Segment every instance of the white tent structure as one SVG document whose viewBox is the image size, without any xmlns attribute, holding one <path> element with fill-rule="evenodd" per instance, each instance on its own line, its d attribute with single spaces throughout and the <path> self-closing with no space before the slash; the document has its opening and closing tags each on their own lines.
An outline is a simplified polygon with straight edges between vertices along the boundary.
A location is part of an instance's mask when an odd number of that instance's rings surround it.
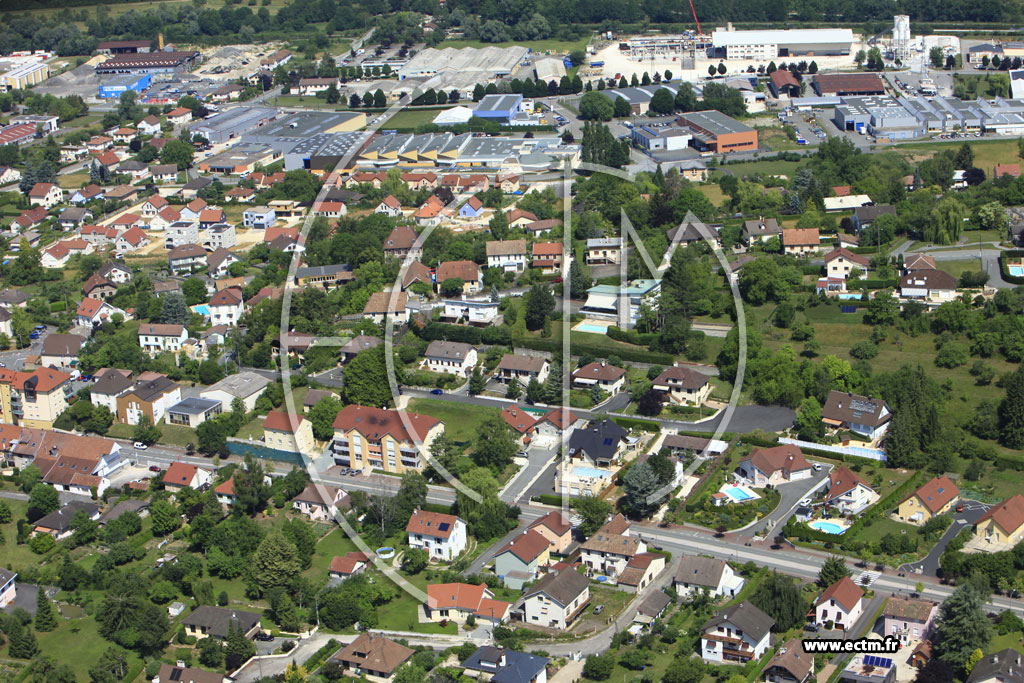
<svg viewBox="0 0 1024 683">
<path fill-rule="evenodd" d="M 442 111 L 433 119 L 433 123 L 440 126 L 449 125 L 453 125 L 467 123 L 473 115 L 473 110 L 468 107 L 459 105 Z"/>
</svg>

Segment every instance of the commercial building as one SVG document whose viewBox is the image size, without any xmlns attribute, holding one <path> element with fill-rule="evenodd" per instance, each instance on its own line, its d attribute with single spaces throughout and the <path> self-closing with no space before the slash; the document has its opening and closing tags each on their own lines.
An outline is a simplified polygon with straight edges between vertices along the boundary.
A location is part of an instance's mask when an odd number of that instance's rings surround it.
<svg viewBox="0 0 1024 683">
<path fill-rule="evenodd" d="M 482 119 L 507 123 L 518 113 L 522 110 L 523 97 L 519 94 L 494 94 L 483 97 L 474 108 L 474 116 Z"/>
<path fill-rule="evenodd" d="M 247 174 L 252 172 L 260 165 L 266 166 L 280 158 L 280 152 L 267 145 L 243 142 L 233 146 L 221 153 L 200 161 L 198 165 L 201 172 L 229 175 Z"/>
<path fill-rule="evenodd" d="M 693 137 L 687 129 L 671 126 L 635 125 L 631 131 L 631 139 L 634 145 L 649 151 L 673 151 L 687 148 Z"/>
<path fill-rule="evenodd" d="M 135 73 L 133 74 L 122 74 L 114 77 L 104 82 L 99 88 L 98 96 L 102 99 L 113 98 L 118 98 L 125 92 L 130 90 L 139 93 L 143 92 L 149 88 L 152 82 L 152 74 L 148 73 Z"/>
<path fill-rule="evenodd" d="M 151 40 L 127 40 L 125 41 L 108 41 L 100 42 L 97 46 L 97 52 L 100 54 L 126 54 L 151 53 Z"/>
<path fill-rule="evenodd" d="M 836 55 L 849 55 L 855 38 L 851 29 L 793 29 L 771 30 L 732 30 L 731 25 L 725 30 L 715 30 L 712 34 L 713 56 L 717 58 L 763 61 L 784 57 Z"/>
<path fill-rule="evenodd" d="M 50 66 L 43 62 L 18 65 L 0 74 L 0 91 L 9 91 L 15 89 L 26 89 L 31 86 L 38 84 L 48 79 L 50 75 Z"/>
<path fill-rule="evenodd" d="M 189 127 L 192 134 L 204 137 L 213 144 L 220 144 L 241 136 L 276 119 L 278 110 L 262 107 L 238 107 L 218 113 L 213 116 L 194 123 Z"/>
<path fill-rule="evenodd" d="M 833 117 L 834 124 L 842 130 L 855 130 L 868 132 L 878 137 L 887 137 L 892 140 L 918 137 L 925 134 L 927 128 L 911 108 L 890 97 L 884 96 L 872 96 L 868 97 L 843 97 L 841 105 L 836 106 Z"/>
<path fill-rule="evenodd" d="M 430 78 L 438 76 L 450 76 L 467 75 L 475 78 L 477 82 L 489 82 L 499 78 L 509 76 L 521 66 L 529 63 L 530 48 L 518 46 L 502 47 L 491 46 L 484 48 L 444 49 L 426 48 L 415 55 L 397 71 L 400 80 L 411 78 Z"/>
<path fill-rule="evenodd" d="M 668 90 L 674 98 L 682 87 L 694 88 L 686 82 L 666 82 L 664 83 L 645 86 L 610 89 L 599 91 L 614 103 L 616 99 L 623 99 L 629 104 L 631 113 L 639 115 L 648 114 L 650 102 L 656 92 L 662 89 Z"/>
<path fill-rule="evenodd" d="M 691 144 L 699 149 L 720 153 L 736 151 L 755 151 L 758 147 L 757 131 L 716 110 L 684 113 L 677 120 L 678 125 L 688 130 L 693 137 Z"/>
<path fill-rule="evenodd" d="M 370 133 L 356 131 L 366 125 L 366 115 L 362 112 L 299 112 L 274 121 L 246 134 L 242 140 L 247 143 L 256 143 L 270 146 L 284 158 L 285 170 L 306 169 L 317 171 L 336 166 L 340 160 L 352 154 L 370 138 Z"/>
<path fill-rule="evenodd" d="M 199 62 L 201 54 L 195 50 L 185 52 L 161 52 L 142 54 L 124 54 L 118 55 L 96 66 L 94 71 L 98 74 L 114 74 L 145 73 L 164 76 L 188 71 Z"/>
<path fill-rule="evenodd" d="M 884 95 L 885 91 L 884 85 L 880 75 L 876 73 L 835 73 L 827 74 L 819 73 L 814 76 L 814 88 L 819 96 L 834 95 L 840 96 L 849 95 L 853 96 Z"/>
</svg>

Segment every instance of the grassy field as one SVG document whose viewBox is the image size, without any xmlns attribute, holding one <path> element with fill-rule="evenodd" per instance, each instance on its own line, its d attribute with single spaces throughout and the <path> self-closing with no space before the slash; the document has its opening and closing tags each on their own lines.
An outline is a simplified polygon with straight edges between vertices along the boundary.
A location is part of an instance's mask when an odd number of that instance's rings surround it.
<svg viewBox="0 0 1024 683">
<path fill-rule="evenodd" d="M 88 183 L 90 175 L 88 170 L 84 170 L 57 176 L 58 184 L 61 188 L 76 190 L 84 185 Z"/>
<path fill-rule="evenodd" d="M 740 177 L 756 174 L 767 174 L 793 176 L 799 166 L 799 162 L 785 161 L 766 161 L 762 160 L 730 164 L 724 167 L 729 169 L 732 173 Z"/>
<path fill-rule="evenodd" d="M 441 420 L 445 425 L 445 434 L 457 442 L 468 442 L 473 440 L 476 436 L 477 429 L 484 419 L 501 413 L 497 408 L 468 404 L 453 403 L 430 399 L 416 398 L 409 401 L 408 412 L 425 414 Z"/>
<path fill-rule="evenodd" d="M 332 559 L 336 556 L 342 556 L 348 552 L 358 550 L 356 545 L 341 528 L 336 528 L 321 539 L 317 544 L 312 561 L 312 566 L 304 572 L 305 576 L 314 580 L 319 580 L 325 578 Z"/>
<path fill-rule="evenodd" d="M 980 259 L 974 258 L 969 259 L 953 260 L 936 262 L 938 269 L 947 273 L 958 279 L 964 272 L 979 271 L 983 269 Z"/>
<path fill-rule="evenodd" d="M 114 18 L 129 11 L 144 12 L 162 6 L 173 8 L 182 5 L 191 5 L 190 0 L 141 0 L 136 2 L 115 3 L 104 5 L 108 10 L 110 18 Z M 94 16 L 93 6 L 86 5 L 79 7 L 59 7 L 40 9 L 24 10 L 25 13 L 33 14 L 48 15 L 60 13 L 65 16 L 70 16 L 76 23 L 83 24 L 83 12 L 88 19 Z M 269 4 L 258 6 L 266 6 L 272 15 L 277 13 L 280 8 L 287 4 L 289 0 L 269 0 Z M 254 13 L 259 7 L 250 7 Z"/>
<path fill-rule="evenodd" d="M 773 128 L 759 128 L 757 132 L 758 136 L 759 149 L 777 151 L 794 150 L 798 148 L 796 141 L 790 139 L 782 128 L 775 127 Z"/>
<path fill-rule="evenodd" d="M 704 183 L 696 186 L 697 189 L 706 196 L 711 203 L 717 208 L 721 207 L 722 203 L 725 199 L 725 195 L 716 183 Z"/>
<path fill-rule="evenodd" d="M 958 73 L 954 74 L 954 91 L 964 90 L 963 94 L 972 99 L 977 96 L 988 99 L 998 96 L 1007 97 L 1010 93 L 1009 75 L 1005 72 L 991 71 L 986 73 L 972 74 L 964 74 Z M 962 97 L 958 93 L 956 97 Z"/>
<path fill-rule="evenodd" d="M 78 680 L 88 680 L 88 672 L 97 662 L 102 654 L 111 644 L 98 634 L 98 626 L 92 616 L 70 620 L 58 619 L 59 627 L 51 632 L 34 632 L 40 650 L 44 653 L 52 654 L 59 653 L 58 660 L 60 664 L 68 664 L 74 672 Z M 130 652 L 129 657 L 130 666 L 137 666 L 141 663 L 137 655 Z M 0 650 L 0 659 L 8 656 L 6 643 Z"/>
<path fill-rule="evenodd" d="M 976 167 L 980 168 L 990 175 L 995 165 L 1001 163 L 1019 163 L 1018 147 L 1012 141 L 1004 140 L 980 140 L 972 139 L 969 143 L 974 153 Z M 962 144 L 960 141 L 944 142 L 913 143 L 895 146 L 894 149 L 901 152 L 912 161 L 919 161 L 932 156 L 938 151 L 947 150 L 954 150 Z"/>
<path fill-rule="evenodd" d="M 178 425 L 169 425 L 163 422 L 158 425 L 162 435 L 159 441 L 161 443 L 183 447 L 190 443 L 196 444 L 196 436 L 195 431 L 190 428 Z M 115 423 L 111 427 L 107 435 L 114 438 L 130 439 L 133 438 L 134 426 L 125 424 Z"/>
</svg>

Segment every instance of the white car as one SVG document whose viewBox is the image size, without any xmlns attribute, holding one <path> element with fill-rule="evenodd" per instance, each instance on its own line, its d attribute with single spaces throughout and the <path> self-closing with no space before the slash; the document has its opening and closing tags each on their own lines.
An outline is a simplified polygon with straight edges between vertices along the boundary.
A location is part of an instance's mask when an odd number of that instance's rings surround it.
<svg viewBox="0 0 1024 683">
<path fill-rule="evenodd" d="M 812 505 L 812 501 L 809 497 L 800 501 L 799 505 L 803 507 L 809 507 Z"/>
<path fill-rule="evenodd" d="M 134 448 L 138 450 L 147 450 L 149 446 L 144 443 L 140 442 L 135 442 L 133 445 Z"/>
<path fill-rule="evenodd" d="M 823 466 L 819 463 L 814 463 L 813 466 L 814 471 L 821 471 Z"/>
</svg>

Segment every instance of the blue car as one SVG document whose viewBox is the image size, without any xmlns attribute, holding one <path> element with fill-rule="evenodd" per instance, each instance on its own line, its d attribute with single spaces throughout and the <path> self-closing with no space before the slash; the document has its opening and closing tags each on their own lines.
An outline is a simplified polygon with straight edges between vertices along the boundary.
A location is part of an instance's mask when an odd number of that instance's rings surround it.
<svg viewBox="0 0 1024 683">
<path fill-rule="evenodd" d="M 433 395 L 443 395 L 444 391 L 441 389 L 434 389 L 429 392 Z"/>
<path fill-rule="evenodd" d="M 30 339 L 34 340 L 39 339 L 40 335 L 36 332 L 32 332 L 30 335 Z"/>
</svg>

